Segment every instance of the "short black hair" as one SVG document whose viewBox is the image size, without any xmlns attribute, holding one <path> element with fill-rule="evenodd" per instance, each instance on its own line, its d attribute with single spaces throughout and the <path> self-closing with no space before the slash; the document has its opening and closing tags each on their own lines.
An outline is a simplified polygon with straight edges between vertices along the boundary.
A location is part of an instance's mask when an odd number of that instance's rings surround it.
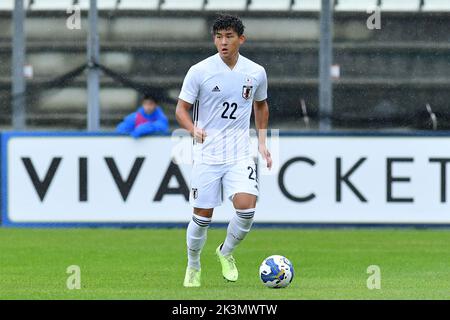
<svg viewBox="0 0 450 320">
<path fill-rule="evenodd" d="M 152 94 L 146 93 L 145 92 L 142 96 L 142 100 L 149 100 L 156 101 Z"/>
<path fill-rule="evenodd" d="M 241 19 L 238 17 L 230 14 L 226 14 L 220 13 L 216 18 L 214 22 L 212 28 L 212 32 L 214 36 L 219 30 L 226 30 L 231 28 L 233 30 L 240 36 L 244 33 L 244 26 Z"/>
<path fill-rule="evenodd" d="M 158 103 L 163 99 L 163 94 L 157 91 L 153 91 L 149 92 L 146 92 L 142 93 L 141 97 L 141 101 L 148 100 Z"/>
</svg>

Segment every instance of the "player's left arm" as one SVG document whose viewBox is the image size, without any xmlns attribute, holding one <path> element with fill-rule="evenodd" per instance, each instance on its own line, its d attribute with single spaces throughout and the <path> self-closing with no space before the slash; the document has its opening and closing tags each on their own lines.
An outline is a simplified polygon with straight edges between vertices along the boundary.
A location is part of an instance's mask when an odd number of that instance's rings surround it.
<svg viewBox="0 0 450 320">
<path fill-rule="evenodd" d="M 254 101 L 254 105 L 255 125 L 257 130 L 258 138 L 258 149 L 261 154 L 266 161 L 267 168 L 271 169 L 272 165 L 272 160 L 271 155 L 266 145 L 267 132 L 269 115 L 269 111 L 268 104 L 266 99 L 260 101 Z"/>
</svg>

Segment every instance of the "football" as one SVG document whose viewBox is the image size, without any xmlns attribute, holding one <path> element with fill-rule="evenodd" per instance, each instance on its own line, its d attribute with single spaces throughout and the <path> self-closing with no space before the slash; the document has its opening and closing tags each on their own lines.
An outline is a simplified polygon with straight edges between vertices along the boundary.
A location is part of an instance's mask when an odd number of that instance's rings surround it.
<svg viewBox="0 0 450 320">
<path fill-rule="evenodd" d="M 279 255 L 273 255 L 266 258 L 261 264 L 259 270 L 260 278 L 263 283 L 266 287 L 273 288 L 283 288 L 288 286 L 292 282 L 294 275 L 294 269 L 292 264 L 286 257 Z"/>
</svg>

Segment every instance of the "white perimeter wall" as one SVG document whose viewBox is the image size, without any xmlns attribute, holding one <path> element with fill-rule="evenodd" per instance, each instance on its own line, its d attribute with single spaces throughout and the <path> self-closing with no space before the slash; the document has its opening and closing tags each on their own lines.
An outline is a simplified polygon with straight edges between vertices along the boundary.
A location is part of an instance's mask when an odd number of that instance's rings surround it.
<svg viewBox="0 0 450 320">
<path fill-rule="evenodd" d="M 300 136 L 268 139 L 274 159 L 273 171 L 265 171 L 260 158 L 259 167 L 260 194 L 255 218 L 255 222 L 298 223 L 450 223 L 450 213 L 446 163 L 450 161 L 450 137 L 368 137 Z M 138 222 L 187 222 L 190 218 L 192 210 L 184 195 L 189 188 L 191 139 L 187 137 L 155 137 L 136 140 L 127 137 L 107 136 L 13 136 L 3 146 L 4 156 L 3 189 L 3 221 L 28 223 L 79 222 L 101 223 L 110 222 Z M 231 203 L 225 199 L 224 204 L 215 211 L 214 222 L 226 222 L 234 212 Z M 134 165 L 136 174 L 133 182 L 125 183 Z M 53 161 L 54 176 L 48 172 Z M 33 169 L 38 177 L 32 183 Z M 172 159 L 178 162 L 169 169 Z M 122 195 L 117 183 L 122 184 Z M 163 183 L 165 175 L 170 179 Z"/>
</svg>

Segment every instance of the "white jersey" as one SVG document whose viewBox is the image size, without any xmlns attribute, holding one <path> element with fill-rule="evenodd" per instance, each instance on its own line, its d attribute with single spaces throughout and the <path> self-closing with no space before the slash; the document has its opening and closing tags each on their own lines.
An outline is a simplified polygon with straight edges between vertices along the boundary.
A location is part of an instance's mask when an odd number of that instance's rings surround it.
<svg viewBox="0 0 450 320">
<path fill-rule="evenodd" d="M 179 98 L 191 104 L 195 104 L 193 117 L 198 127 L 205 130 L 207 135 L 205 142 L 194 144 L 194 162 L 209 164 L 223 164 L 235 162 L 247 159 L 250 155 L 250 140 L 249 131 L 251 114 L 253 107 L 253 101 L 264 101 L 267 97 L 267 76 L 263 67 L 240 55 L 236 64 L 233 69 L 229 69 L 218 53 L 191 67 L 184 80 Z"/>
</svg>

